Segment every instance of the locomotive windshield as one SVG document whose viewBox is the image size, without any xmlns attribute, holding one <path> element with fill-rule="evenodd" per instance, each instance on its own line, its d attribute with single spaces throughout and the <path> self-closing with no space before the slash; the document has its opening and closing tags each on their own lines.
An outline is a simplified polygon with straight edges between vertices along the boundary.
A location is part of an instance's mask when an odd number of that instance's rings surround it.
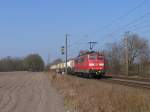
<svg viewBox="0 0 150 112">
<path fill-rule="evenodd" d="M 104 57 L 102 56 L 98 56 L 98 60 L 104 60 Z"/>
<path fill-rule="evenodd" d="M 96 60 L 97 58 L 97 56 L 95 55 L 90 55 L 89 58 L 91 60 Z"/>
<path fill-rule="evenodd" d="M 99 55 L 89 55 L 89 60 L 103 60 L 105 58 L 103 56 Z"/>
</svg>

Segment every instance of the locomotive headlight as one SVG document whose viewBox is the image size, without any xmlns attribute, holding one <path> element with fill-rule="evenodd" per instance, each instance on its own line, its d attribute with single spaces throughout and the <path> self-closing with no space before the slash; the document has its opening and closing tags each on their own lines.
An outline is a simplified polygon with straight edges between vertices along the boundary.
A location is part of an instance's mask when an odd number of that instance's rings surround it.
<svg viewBox="0 0 150 112">
<path fill-rule="evenodd" d="M 94 63 L 89 63 L 89 66 L 94 66 Z"/>
<path fill-rule="evenodd" d="M 100 63 L 99 66 L 104 66 L 104 63 Z"/>
</svg>

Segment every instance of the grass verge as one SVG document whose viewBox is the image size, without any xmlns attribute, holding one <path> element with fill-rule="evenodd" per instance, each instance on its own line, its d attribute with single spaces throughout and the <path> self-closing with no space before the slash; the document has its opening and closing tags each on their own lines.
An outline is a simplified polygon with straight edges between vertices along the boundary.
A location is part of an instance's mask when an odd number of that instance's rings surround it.
<svg viewBox="0 0 150 112">
<path fill-rule="evenodd" d="M 64 102 L 66 109 L 69 112 L 150 112 L 150 91 L 142 90 L 123 86 L 119 85 L 111 84 L 106 83 L 95 80 L 91 80 L 82 78 L 65 75 L 60 75 L 53 73 L 49 73 L 49 78 L 51 82 L 64 97 Z"/>
</svg>

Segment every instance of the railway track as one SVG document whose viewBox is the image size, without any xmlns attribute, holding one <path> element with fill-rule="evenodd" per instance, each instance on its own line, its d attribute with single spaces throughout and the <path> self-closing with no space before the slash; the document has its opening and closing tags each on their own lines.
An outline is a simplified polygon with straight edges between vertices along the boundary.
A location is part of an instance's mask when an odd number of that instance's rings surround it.
<svg viewBox="0 0 150 112">
<path fill-rule="evenodd" d="M 138 77 L 140 78 L 133 77 L 129 77 L 117 76 L 112 76 L 112 78 L 123 79 L 130 80 L 141 81 L 146 82 L 150 82 L 150 78 L 142 78 Z"/>
<path fill-rule="evenodd" d="M 101 78 L 100 80 L 96 78 L 96 80 L 101 81 L 108 83 L 116 84 L 132 87 L 137 88 L 150 90 L 150 79 L 140 79 L 134 78 L 120 77 L 112 77 L 110 78 Z M 82 78 L 86 78 L 88 77 L 79 76 L 78 77 Z M 73 77 L 76 76 L 78 75 L 76 75 L 69 75 Z"/>
<path fill-rule="evenodd" d="M 146 81 L 137 80 L 122 78 L 110 78 L 108 79 L 102 79 L 102 81 L 115 84 L 120 84 L 121 85 L 133 87 L 137 88 L 146 89 L 150 90 L 150 81 L 146 80 Z"/>
</svg>

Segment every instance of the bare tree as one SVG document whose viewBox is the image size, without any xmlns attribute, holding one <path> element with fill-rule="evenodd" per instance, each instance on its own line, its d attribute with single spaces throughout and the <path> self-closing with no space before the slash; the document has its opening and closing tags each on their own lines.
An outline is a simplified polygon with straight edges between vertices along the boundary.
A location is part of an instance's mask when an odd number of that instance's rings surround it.
<svg viewBox="0 0 150 112">
<path fill-rule="evenodd" d="M 148 59 L 149 55 L 148 56 L 149 50 L 149 46 L 148 41 L 143 38 L 141 38 L 136 34 L 132 34 L 127 37 L 127 40 L 128 44 L 127 42 L 128 54 L 128 59 L 129 67 L 131 67 L 135 61 L 137 62 L 147 59 Z M 142 60 L 140 60 L 141 58 Z"/>
<path fill-rule="evenodd" d="M 150 68 L 148 68 L 150 60 L 150 50 L 148 41 L 145 39 L 136 34 L 129 34 L 127 37 L 127 51 L 129 52 L 125 52 L 125 48 L 124 41 L 126 39 L 122 39 L 120 42 L 109 44 L 107 44 L 107 50 L 105 51 L 106 59 L 108 60 L 108 64 L 111 68 L 111 71 L 116 74 L 118 73 L 119 75 L 120 73 L 122 74 L 126 73 L 125 66 L 126 68 L 125 57 L 125 53 L 127 53 L 128 59 L 128 66 L 129 74 L 138 74 L 142 75 L 143 74 L 147 74 L 149 70 L 148 69 Z"/>
<path fill-rule="evenodd" d="M 123 62 L 123 56 L 122 58 L 123 54 L 122 56 L 123 50 L 121 49 L 123 49 L 121 45 L 122 44 L 117 43 L 113 43 L 111 44 L 107 44 L 108 49 L 105 51 L 104 52 L 106 53 L 104 53 L 106 57 L 106 59 L 108 63 L 107 63 L 109 67 L 107 68 L 112 69 L 110 70 L 114 73 L 119 73 L 121 71 L 121 67 Z"/>
</svg>

